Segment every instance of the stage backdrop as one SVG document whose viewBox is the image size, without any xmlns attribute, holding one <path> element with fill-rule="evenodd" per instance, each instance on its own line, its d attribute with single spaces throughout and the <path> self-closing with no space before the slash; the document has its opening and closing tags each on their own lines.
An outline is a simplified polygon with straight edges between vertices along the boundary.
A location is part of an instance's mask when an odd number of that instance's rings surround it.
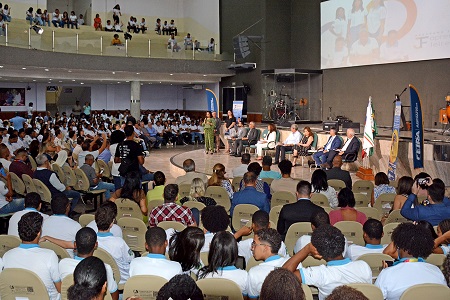
<svg viewBox="0 0 450 300">
<path fill-rule="evenodd" d="M 0 106 L 24 106 L 25 104 L 25 89 L 23 88 L 0 88 Z"/>
<path fill-rule="evenodd" d="M 321 65 L 322 69 L 354 66 L 449 58 L 450 53 L 448 49 L 450 42 L 450 1 L 438 0 L 362 0 L 363 6 L 358 8 L 359 1 L 347 0 L 331 0 L 321 3 Z"/>
</svg>

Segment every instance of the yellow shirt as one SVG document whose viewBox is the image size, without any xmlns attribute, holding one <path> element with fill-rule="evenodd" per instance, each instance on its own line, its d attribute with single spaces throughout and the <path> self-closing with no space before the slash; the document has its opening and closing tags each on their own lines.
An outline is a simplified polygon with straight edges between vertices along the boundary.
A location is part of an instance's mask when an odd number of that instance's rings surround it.
<svg viewBox="0 0 450 300">
<path fill-rule="evenodd" d="M 113 39 L 112 41 L 112 45 L 117 45 L 122 44 L 122 43 L 118 37 L 117 39 Z"/>
</svg>

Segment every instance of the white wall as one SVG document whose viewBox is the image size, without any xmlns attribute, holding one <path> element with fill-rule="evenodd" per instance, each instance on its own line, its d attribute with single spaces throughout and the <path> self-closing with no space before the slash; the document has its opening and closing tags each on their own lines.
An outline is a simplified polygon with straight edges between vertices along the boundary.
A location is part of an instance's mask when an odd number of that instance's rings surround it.
<svg viewBox="0 0 450 300">
<path fill-rule="evenodd" d="M 28 83 L 10 83 L 0 82 L 0 88 L 25 88 L 25 100 L 26 106 L 1 106 L 2 111 L 26 111 L 28 106 L 29 102 L 33 102 L 35 110 L 41 111 L 45 111 L 46 93 L 46 84 L 33 84 L 35 83 L 29 84 L 32 90 L 26 90 Z"/>
</svg>

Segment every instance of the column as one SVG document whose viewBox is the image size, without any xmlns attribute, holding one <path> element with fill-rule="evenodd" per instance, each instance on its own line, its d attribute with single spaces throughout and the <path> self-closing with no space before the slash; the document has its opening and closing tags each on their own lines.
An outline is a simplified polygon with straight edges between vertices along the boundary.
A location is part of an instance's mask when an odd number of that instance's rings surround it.
<svg viewBox="0 0 450 300">
<path fill-rule="evenodd" d="M 130 112 L 133 117 L 138 121 L 140 120 L 140 113 L 141 105 L 140 101 L 141 91 L 141 86 L 140 81 L 132 81 L 131 84 L 131 91 Z"/>
</svg>

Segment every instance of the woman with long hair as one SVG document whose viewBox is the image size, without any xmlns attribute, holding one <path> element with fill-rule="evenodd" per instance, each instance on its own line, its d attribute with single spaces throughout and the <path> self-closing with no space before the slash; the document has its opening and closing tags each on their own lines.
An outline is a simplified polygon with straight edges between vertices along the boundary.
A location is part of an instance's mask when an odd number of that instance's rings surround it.
<svg viewBox="0 0 450 300">
<path fill-rule="evenodd" d="M 412 177 L 408 176 L 404 176 L 399 179 L 396 191 L 397 194 L 394 199 L 393 210 L 399 210 L 402 208 L 408 197 L 412 192 L 412 187 L 414 183 L 414 181 Z"/>
<path fill-rule="evenodd" d="M 238 246 L 236 240 L 232 234 L 225 231 L 216 233 L 211 242 L 208 255 L 209 264 L 201 269 L 199 272 L 199 279 L 208 278 L 225 278 L 234 281 L 241 289 L 242 295 L 247 295 L 247 279 L 248 275 L 245 270 L 237 269 L 235 266 L 238 256 Z"/>
<path fill-rule="evenodd" d="M 115 193 L 111 195 L 110 201 L 115 201 L 120 198 L 124 199 L 128 199 L 136 202 L 139 206 L 143 216 L 146 216 L 148 212 L 146 197 L 144 190 L 142 188 L 141 181 L 138 173 L 134 171 L 126 174 L 125 181 L 121 189 L 115 190 Z"/>
<path fill-rule="evenodd" d="M 225 176 L 226 173 L 224 164 L 218 163 L 214 165 L 213 169 L 213 173 L 209 180 L 208 181 L 208 186 L 220 186 L 224 188 L 227 192 L 230 199 L 234 198 L 233 197 L 233 190 L 232 186 L 230 182 Z"/>
<path fill-rule="evenodd" d="M 259 141 L 256 145 L 256 150 L 257 158 L 258 160 L 262 160 L 263 148 L 275 149 L 276 145 L 276 138 L 277 130 L 275 124 L 270 123 L 268 126 L 268 133 L 266 137 Z"/>
<path fill-rule="evenodd" d="M 305 156 L 312 155 L 307 151 L 311 149 L 311 146 L 314 140 L 314 135 L 310 128 L 308 126 L 304 128 L 303 132 L 303 136 L 300 142 L 293 147 L 293 163 L 292 161 L 293 166 L 296 166 L 296 164 L 298 156 Z"/>
<path fill-rule="evenodd" d="M 102 260 L 94 256 L 86 258 L 79 262 L 75 269 L 73 274 L 74 284 L 67 289 L 67 296 L 69 300 L 100 300 L 104 299 L 107 286 L 107 275 L 105 265 Z"/>
<path fill-rule="evenodd" d="M 210 111 L 206 111 L 206 116 L 202 124 L 203 128 L 204 126 L 205 148 L 206 154 L 211 153 L 209 154 L 213 154 L 215 146 L 214 145 L 214 138 L 215 120 L 212 116 Z"/>
<path fill-rule="evenodd" d="M 318 193 L 322 194 L 326 196 L 329 202 L 331 208 L 335 208 L 339 205 L 338 200 L 336 193 L 336 190 L 332 187 L 328 185 L 326 172 L 320 169 L 318 169 L 313 172 L 311 179 L 312 191 L 314 193 Z"/>
<path fill-rule="evenodd" d="M 204 181 L 203 183 L 203 180 L 199 178 L 194 178 L 191 184 L 189 196 L 186 196 L 181 199 L 180 198 L 180 203 L 183 204 L 188 201 L 195 201 L 200 202 L 206 205 L 206 206 L 215 205 L 217 204 L 215 200 L 213 198 L 209 197 L 205 197 L 206 185 Z"/>
<path fill-rule="evenodd" d="M 203 232 L 200 228 L 196 227 L 186 227 L 183 231 L 179 232 L 175 232 L 170 239 L 169 246 L 169 256 L 170 260 L 179 262 L 182 267 L 183 273 L 188 274 L 188 275 L 193 271 L 197 276 L 198 270 L 202 268 L 203 264 L 200 258 L 200 252 L 205 242 L 205 237 Z"/>
</svg>

